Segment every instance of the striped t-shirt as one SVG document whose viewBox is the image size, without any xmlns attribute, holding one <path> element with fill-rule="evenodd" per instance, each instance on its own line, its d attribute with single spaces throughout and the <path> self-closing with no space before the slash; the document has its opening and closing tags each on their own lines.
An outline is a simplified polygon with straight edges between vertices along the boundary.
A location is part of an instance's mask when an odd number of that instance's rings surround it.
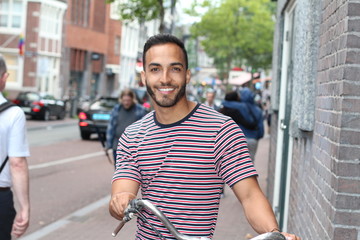
<svg viewBox="0 0 360 240">
<path fill-rule="evenodd" d="M 240 180 L 257 174 L 248 152 L 245 138 L 240 128 L 231 119 L 204 105 L 198 104 L 190 114 L 183 119 L 173 124 L 165 125 L 157 122 L 154 111 L 148 114 L 142 119 L 129 126 L 121 137 L 119 142 L 116 169 L 112 180 L 129 179 L 139 182 L 141 186 L 142 198 L 150 201 L 161 210 L 181 233 L 196 237 L 212 237 L 215 228 L 218 212 L 220 197 L 224 182 L 231 187 Z M 141 239 L 151 240 L 158 239 L 156 234 L 147 223 L 138 218 L 138 230 L 136 234 L 136 239 Z M 167 239 L 175 239 L 156 217 L 144 210 L 143 213 L 148 221 Z"/>
</svg>

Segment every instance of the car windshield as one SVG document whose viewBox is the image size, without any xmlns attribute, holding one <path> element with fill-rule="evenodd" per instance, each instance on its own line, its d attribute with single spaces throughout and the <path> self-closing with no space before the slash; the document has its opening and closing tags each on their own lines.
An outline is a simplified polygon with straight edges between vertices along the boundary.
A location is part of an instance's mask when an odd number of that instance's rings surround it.
<svg viewBox="0 0 360 240">
<path fill-rule="evenodd" d="M 18 97 L 19 100 L 37 101 L 41 100 L 40 99 L 40 96 L 39 95 L 35 93 L 28 92 L 26 93 L 20 93 Z"/>
<path fill-rule="evenodd" d="M 118 102 L 119 101 L 115 98 L 111 99 L 100 99 L 92 103 L 90 107 L 90 110 L 105 110 L 107 111 L 112 109 Z"/>
</svg>

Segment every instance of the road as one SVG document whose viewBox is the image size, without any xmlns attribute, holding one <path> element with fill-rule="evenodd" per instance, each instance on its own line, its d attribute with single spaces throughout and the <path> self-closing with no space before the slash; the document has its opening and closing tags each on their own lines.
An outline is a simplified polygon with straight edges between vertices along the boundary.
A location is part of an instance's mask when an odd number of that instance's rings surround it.
<svg viewBox="0 0 360 240">
<path fill-rule="evenodd" d="M 57 125 L 50 121 L 49 123 L 44 123 L 44 127 L 39 126 L 31 128 L 27 131 L 31 154 L 29 158 L 30 179 L 31 185 L 30 191 L 31 207 L 31 224 L 27 232 L 29 234 L 90 204 L 109 195 L 111 178 L 113 171 L 113 167 L 108 161 L 102 149 L 100 142 L 95 139 L 88 141 L 81 141 L 79 131 L 75 121 L 68 124 Z M 30 119 L 28 124 L 31 125 Z M 35 124 L 39 124 L 37 120 Z"/>
</svg>

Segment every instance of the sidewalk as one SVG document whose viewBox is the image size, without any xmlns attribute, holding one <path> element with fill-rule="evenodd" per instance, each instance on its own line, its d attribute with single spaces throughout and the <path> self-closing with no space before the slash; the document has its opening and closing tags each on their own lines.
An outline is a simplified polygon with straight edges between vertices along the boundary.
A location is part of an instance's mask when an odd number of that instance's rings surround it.
<svg viewBox="0 0 360 240">
<path fill-rule="evenodd" d="M 129 240 L 134 239 L 135 225 L 136 221 L 134 220 L 126 224 L 116 238 L 111 237 L 112 232 L 117 225 L 117 221 L 109 215 L 107 206 L 110 196 L 106 196 L 91 205 L 79 210 L 72 214 L 35 232 L 21 238 L 21 240 L 70 240 L 74 239 L 79 240 L 101 240 L 114 239 Z M 241 206 L 232 191 L 227 187 L 225 190 L 225 197 L 221 199 L 219 216 L 217 225 L 213 240 L 246 240 L 249 234 L 257 236 L 247 222 L 242 210 Z M 264 192 L 266 187 L 267 169 L 269 146 L 269 135 L 267 135 L 259 141 L 255 164 L 259 174 L 259 182 Z"/>
</svg>

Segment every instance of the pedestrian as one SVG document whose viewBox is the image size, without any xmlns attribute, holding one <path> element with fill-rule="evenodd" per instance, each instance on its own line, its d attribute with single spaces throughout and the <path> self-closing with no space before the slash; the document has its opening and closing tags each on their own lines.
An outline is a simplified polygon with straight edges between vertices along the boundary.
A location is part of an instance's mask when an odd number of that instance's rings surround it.
<svg viewBox="0 0 360 240">
<path fill-rule="evenodd" d="M 240 90 L 240 95 L 235 91 L 227 93 L 223 102 L 223 107 L 227 109 L 235 109 L 238 111 L 237 115 L 237 119 L 230 115 L 239 126 L 242 130 L 245 135 L 251 158 L 254 160 L 256 153 L 259 139 L 261 139 L 264 135 L 264 120 L 262 111 L 257 105 L 254 100 L 254 94 L 249 88 L 245 87 Z M 223 114 L 227 115 L 226 113 Z"/>
<path fill-rule="evenodd" d="M 144 69 L 141 74 L 141 78 L 152 100 L 154 110 L 138 121 L 127 128 L 119 140 L 118 155 L 112 185 L 112 194 L 109 206 L 110 214 L 117 219 L 122 219 L 129 200 L 135 199 L 141 186 L 142 198 L 148 200 L 156 205 L 182 233 L 193 236 L 211 238 L 215 228 L 221 194 L 224 182 L 230 186 L 242 204 L 251 225 L 259 233 L 274 231 L 278 231 L 278 225 L 272 210 L 257 182 L 257 173 L 249 156 L 245 139 L 241 130 L 232 119 L 202 104 L 188 101 L 186 97 L 186 86 L 190 81 L 191 73 L 188 67 L 187 53 L 182 42 L 174 36 L 165 34 L 160 34 L 149 38 L 144 47 L 143 54 Z M 159 239 L 153 229 L 143 219 L 138 218 L 138 230 L 135 238 L 149 240 Z M 166 239 L 175 239 L 155 216 L 144 210 L 142 213 L 147 221 L 153 223 Z M 292 240 L 301 239 L 289 234 L 285 234 Z"/>
<path fill-rule="evenodd" d="M 140 119 L 147 113 L 146 109 L 135 101 L 136 97 L 134 92 L 130 89 L 126 89 L 121 92 L 119 99 L 119 104 L 116 104 L 112 110 L 110 119 L 107 127 L 106 138 L 106 150 L 111 149 L 113 150 L 114 164 L 116 159 L 116 152 L 119 138 L 122 134 L 127 126 Z"/>
<path fill-rule="evenodd" d="M 219 111 L 220 107 L 215 103 L 216 92 L 212 89 L 210 89 L 206 91 L 206 102 L 205 100 L 204 104 L 216 110 L 217 111 Z"/>
<path fill-rule="evenodd" d="M 26 119 L 23 111 L 16 105 L 5 110 L 0 113 L 0 165 L 3 166 L 2 171 L 0 171 L 0 240 L 10 240 L 12 236 L 19 237 L 23 235 L 28 227 L 29 223 L 30 208 L 29 197 L 29 177 L 27 161 L 26 157 L 29 157 L 29 149 L 26 134 Z M 0 104 L 7 102 L 2 93 L 6 85 L 6 81 L 9 76 L 7 69 L 6 63 L 2 55 L 0 55 Z M 18 201 L 19 210 L 17 211 L 14 209 L 13 190 Z"/>
</svg>

